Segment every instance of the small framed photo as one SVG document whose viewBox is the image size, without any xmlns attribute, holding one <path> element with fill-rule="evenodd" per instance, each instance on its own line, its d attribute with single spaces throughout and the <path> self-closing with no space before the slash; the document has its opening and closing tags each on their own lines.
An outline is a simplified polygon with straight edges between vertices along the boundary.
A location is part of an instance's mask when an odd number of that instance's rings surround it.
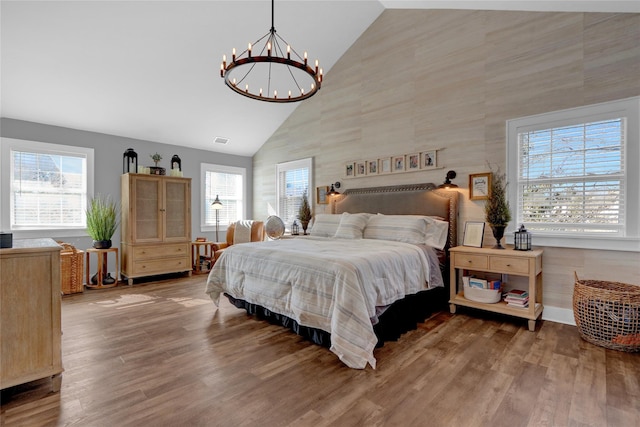
<svg viewBox="0 0 640 427">
<path fill-rule="evenodd" d="M 367 167 L 367 162 L 365 161 L 359 161 L 355 163 L 355 176 L 357 177 L 366 175 Z"/>
<path fill-rule="evenodd" d="M 421 169 L 429 169 L 436 168 L 437 164 L 437 150 L 429 150 L 431 151 L 426 151 L 421 153 Z"/>
<path fill-rule="evenodd" d="M 354 177 L 355 175 L 355 163 L 349 163 L 345 165 L 345 177 Z"/>
<path fill-rule="evenodd" d="M 378 159 L 378 173 L 380 174 L 384 174 L 391 173 L 391 158 L 387 157 L 385 158 Z"/>
<path fill-rule="evenodd" d="M 489 198 L 491 194 L 491 185 L 492 175 L 491 171 L 486 173 L 472 174 L 469 175 L 469 194 L 470 200 L 485 200 Z"/>
<path fill-rule="evenodd" d="M 419 170 L 420 168 L 420 155 L 419 153 L 416 153 L 412 154 L 408 154 L 406 157 L 406 170 L 408 171 L 412 171 Z"/>
<path fill-rule="evenodd" d="M 463 246 L 478 247 L 478 248 L 482 247 L 484 234 L 485 222 L 466 221 L 465 225 L 463 242 Z"/>
<path fill-rule="evenodd" d="M 378 160 L 368 160 L 367 163 L 367 175 L 374 175 L 378 174 Z"/>
<path fill-rule="evenodd" d="M 404 155 L 401 155 L 397 156 L 393 156 L 392 159 L 392 172 L 398 172 L 405 171 L 405 157 Z"/>
<path fill-rule="evenodd" d="M 329 191 L 329 187 L 327 186 L 320 186 L 316 188 L 316 203 L 319 204 L 328 204 L 328 199 L 327 194 Z"/>
</svg>

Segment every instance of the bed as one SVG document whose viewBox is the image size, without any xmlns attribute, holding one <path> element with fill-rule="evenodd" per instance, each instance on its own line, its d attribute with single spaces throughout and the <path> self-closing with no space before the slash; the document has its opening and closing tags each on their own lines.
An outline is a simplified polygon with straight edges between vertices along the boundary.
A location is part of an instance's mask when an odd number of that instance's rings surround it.
<svg viewBox="0 0 640 427">
<path fill-rule="evenodd" d="M 374 349 L 385 341 L 393 340 L 425 319 L 431 311 L 446 307 L 448 277 L 447 248 L 456 241 L 457 219 L 457 192 L 437 189 L 432 183 L 347 190 L 331 201 L 331 215 L 318 215 L 309 236 L 235 245 L 218 260 L 208 276 L 206 291 L 217 305 L 223 294 L 233 304 L 253 315 L 287 327 L 318 344 L 329 347 L 348 367 L 363 369 L 368 364 L 375 368 Z M 323 221 L 337 223 L 334 238 L 334 229 Z"/>
</svg>

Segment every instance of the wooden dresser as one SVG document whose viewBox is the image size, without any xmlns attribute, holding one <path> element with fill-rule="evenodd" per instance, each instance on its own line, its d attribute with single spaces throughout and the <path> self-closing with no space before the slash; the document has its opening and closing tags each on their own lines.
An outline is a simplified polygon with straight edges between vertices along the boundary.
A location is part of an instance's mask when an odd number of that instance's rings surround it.
<svg viewBox="0 0 640 427">
<path fill-rule="evenodd" d="M 162 274 L 181 272 L 191 272 L 191 179 L 187 178 L 127 173 L 121 177 L 121 201 L 122 219 L 121 224 L 122 242 L 121 246 L 122 256 L 122 275 L 126 276 L 131 286 L 134 278 Z"/>
<path fill-rule="evenodd" d="M 13 241 L 13 248 L 0 249 L 0 389 L 52 376 L 52 391 L 59 391 L 63 372 L 61 352 L 61 279 L 60 256 L 61 246 L 51 239 L 27 239 Z"/>
</svg>

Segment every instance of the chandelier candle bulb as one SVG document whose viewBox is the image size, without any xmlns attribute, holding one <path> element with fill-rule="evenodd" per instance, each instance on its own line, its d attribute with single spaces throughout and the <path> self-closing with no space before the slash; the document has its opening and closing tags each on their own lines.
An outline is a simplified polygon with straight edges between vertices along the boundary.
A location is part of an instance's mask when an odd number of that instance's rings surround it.
<svg viewBox="0 0 640 427">
<path fill-rule="evenodd" d="M 235 61 L 236 59 L 236 51 L 235 46 L 232 50 L 232 61 Z"/>
<path fill-rule="evenodd" d="M 290 59 L 290 45 L 287 45 L 287 58 Z"/>
<path fill-rule="evenodd" d="M 267 44 L 267 48 L 268 56 L 271 56 L 271 44 L 269 41 Z"/>
<path fill-rule="evenodd" d="M 277 99 L 277 90 L 274 90 L 274 99 Z"/>
<path fill-rule="evenodd" d="M 319 62 L 316 58 L 315 63 L 315 71 L 317 75 L 318 72 Z"/>
<path fill-rule="evenodd" d="M 245 92 L 248 92 L 248 88 L 249 88 L 248 84 L 246 85 L 245 86 Z"/>
<path fill-rule="evenodd" d="M 289 90 L 288 95 L 290 99 L 291 97 L 291 90 Z"/>
<path fill-rule="evenodd" d="M 251 43 L 248 43 L 248 57 L 251 57 L 251 53 L 252 47 Z"/>
<path fill-rule="evenodd" d="M 223 64 L 222 62 L 223 68 L 226 68 L 226 55 L 227 54 L 223 55 Z"/>
<path fill-rule="evenodd" d="M 304 64 L 306 67 L 307 63 L 307 53 L 305 50 L 304 55 Z"/>
</svg>

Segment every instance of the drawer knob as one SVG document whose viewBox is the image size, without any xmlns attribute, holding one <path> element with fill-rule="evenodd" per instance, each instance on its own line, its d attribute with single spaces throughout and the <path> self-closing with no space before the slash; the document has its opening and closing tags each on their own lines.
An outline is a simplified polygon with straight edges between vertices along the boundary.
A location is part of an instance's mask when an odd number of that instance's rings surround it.
<svg viewBox="0 0 640 427">
<path fill-rule="evenodd" d="M 511 267 L 511 264 L 506 264 L 507 267 Z"/>
</svg>

